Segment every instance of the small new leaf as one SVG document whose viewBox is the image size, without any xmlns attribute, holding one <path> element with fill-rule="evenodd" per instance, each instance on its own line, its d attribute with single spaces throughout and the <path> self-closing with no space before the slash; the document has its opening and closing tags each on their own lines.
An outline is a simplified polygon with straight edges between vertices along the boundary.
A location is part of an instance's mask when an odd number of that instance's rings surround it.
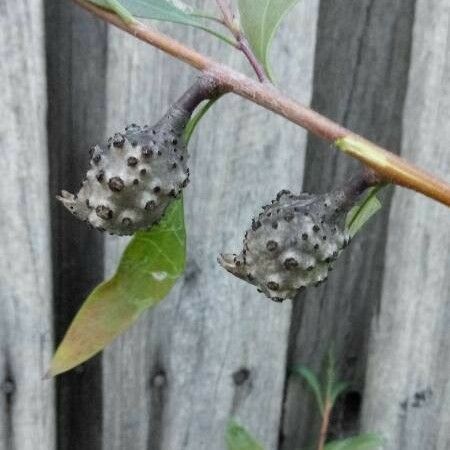
<svg viewBox="0 0 450 450">
<path fill-rule="evenodd" d="M 259 444 L 244 428 L 233 420 L 229 422 L 226 433 L 226 441 L 228 450 L 264 450 L 261 444 Z"/>
<path fill-rule="evenodd" d="M 381 188 L 380 186 L 369 188 L 361 201 L 350 210 L 346 218 L 346 226 L 351 237 L 354 237 L 357 233 L 374 214 L 380 210 L 382 206 L 376 195 Z"/>
<path fill-rule="evenodd" d="M 383 444 L 381 437 L 375 434 L 365 434 L 341 440 L 338 440 L 330 442 L 325 446 L 324 450 L 374 450 L 381 449 Z"/>
<path fill-rule="evenodd" d="M 149 230 L 136 233 L 126 248 L 115 274 L 111 279 L 102 283 L 94 289 L 84 303 L 71 324 L 52 360 L 49 375 L 57 375 L 79 365 L 99 352 L 132 324 L 144 310 L 155 305 L 167 295 L 184 271 L 185 263 L 185 234 L 183 204 L 182 199 L 172 202 L 160 223 Z"/>
<path fill-rule="evenodd" d="M 349 384 L 347 382 L 341 381 L 337 381 L 339 382 L 335 382 L 331 388 L 330 393 L 330 402 L 333 406 L 336 401 L 337 397 L 348 388 Z"/>
<path fill-rule="evenodd" d="M 283 18 L 292 7 L 296 4 L 298 0 L 238 0 L 238 4 L 241 22 L 244 33 L 250 44 L 254 53 L 258 59 L 263 65 L 267 73 L 271 73 L 269 58 L 269 52 L 273 38 Z"/>
<path fill-rule="evenodd" d="M 316 375 L 308 368 L 302 365 L 297 365 L 292 369 L 292 373 L 299 375 L 304 378 L 313 393 L 318 406 L 321 413 L 323 416 L 325 406 L 321 388 L 320 383 Z"/>
</svg>

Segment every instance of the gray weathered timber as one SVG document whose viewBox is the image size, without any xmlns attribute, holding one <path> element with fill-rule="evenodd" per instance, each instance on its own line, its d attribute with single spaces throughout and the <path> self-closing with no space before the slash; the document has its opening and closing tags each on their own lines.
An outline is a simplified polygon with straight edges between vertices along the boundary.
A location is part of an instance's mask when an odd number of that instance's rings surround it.
<svg viewBox="0 0 450 450">
<path fill-rule="evenodd" d="M 0 212 L 0 246 L 1 250 L 0 267 L 0 448 L 15 450 L 54 450 L 54 438 L 53 381 L 43 379 L 52 350 L 51 285 L 51 269 L 47 179 L 48 175 L 45 122 L 46 105 L 43 12 L 42 2 L 25 0 L 21 2 L 1 2 L 0 7 L 0 104 L 0 146 L 1 150 L 0 169 Z"/>
<path fill-rule="evenodd" d="M 446 450 L 450 448 L 450 327 L 450 218 L 448 209 L 421 196 L 399 189 L 394 195 L 390 217 L 385 264 L 385 274 L 379 313 L 373 319 L 363 416 L 365 429 L 380 432 L 386 440 L 385 450 Z M 412 56 L 407 97 L 404 113 L 402 155 L 449 180 L 450 166 L 449 144 L 450 140 L 450 33 L 450 4 L 446 0 L 434 1 L 418 0 L 414 27 Z"/>
<path fill-rule="evenodd" d="M 221 100 L 201 125 L 190 145 L 192 182 L 185 192 L 188 236 L 188 265 L 186 274 L 166 300 L 140 320 L 137 325 L 104 353 L 104 449 L 218 449 L 224 449 L 224 432 L 228 418 L 235 416 L 270 449 L 277 448 L 285 372 L 285 361 L 291 304 L 276 305 L 258 294 L 256 290 L 226 273 L 216 262 L 217 252 L 238 249 L 253 214 L 282 188 L 300 189 L 306 136 L 303 131 L 241 99 L 229 96 Z M 125 36 L 113 32 L 109 41 L 108 92 L 108 131 L 112 132 L 131 122 L 155 121 L 171 101 L 191 83 L 195 74 L 184 66 Z M 317 4 L 309 1 L 300 5 L 286 22 L 279 36 L 276 72 L 282 85 L 296 98 L 309 103 L 312 87 L 312 72 Z M 170 26 L 165 29 L 192 45 L 236 67 L 247 67 L 242 57 L 200 32 Z M 107 263 L 112 271 L 119 243 L 115 240 L 107 242 Z M 302 49 L 294 47 L 295 41 L 302 42 Z"/>
<path fill-rule="evenodd" d="M 314 449 L 319 418 L 310 393 L 287 369 L 300 362 L 318 370 L 325 352 L 333 345 L 340 376 L 353 384 L 337 405 L 328 438 L 372 430 L 386 437 L 385 450 L 450 450 L 450 348 L 450 258 L 450 219 L 448 209 L 414 193 L 400 189 L 387 191 L 384 209 L 353 242 L 324 286 L 308 291 L 293 303 L 275 304 L 219 267 L 215 260 L 218 252 L 238 250 L 253 215 L 282 188 L 323 192 L 345 181 L 358 164 L 291 124 L 238 97 L 226 96 L 211 109 L 192 139 L 190 164 L 192 179 L 185 196 L 189 256 L 186 273 L 168 297 L 98 357 L 57 379 L 55 393 L 53 380 L 41 380 L 50 362 L 53 339 L 58 343 L 84 299 L 105 274 L 111 274 L 128 239 L 108 238 L 75 220 L 54 198 L 61 189 L 76 190 L 88 165 L 88 148 L 131 122 L 152 124 L 196 77 L 196 73 L 183 64 L 105 24 L 64 0 L 0 1 L 0 174 L 0 450 L 223 450 L 226 421 L 234 416 L 270 450 Z M 321 112 L 448 179 L 450 171 L 450 96 L 450 5 L 444 0 L 302 0 L 283 24 L 272 55 L 280 89 Z M 180 40 L 251 75 L 251 71 L 242 56 L 200 31 L 173 25 L 154 24 Z M 215 2 L 197 0 L 197 5 L 212 11 Z"/>
<path fill-rule="evenodd" d="M 407 82 L 414 0 L 363 0 L 359 1 L 337 0 L 322 0 L 319 15 L 312 107 L 348 127 L 394 150 L 400 148 L 401 134 L 401 116 Z M 358 433 L 370 321 L 379 301 L 389 203 L 386 197 L 383 210 L 352 243 L 340 258 L 339 262 L 326 283 L 318 288 L 307 291 L 294 302 L 288 361 L 288 368 L 300 362 L 320 372 L 321 363 L 329 349 L 333 348 L 340 377 L 351 382 L 351 388 L 336 407 L 329 438 Z M 311 394 L 297 376 L 288 374 L 286 390 L 284 422 L 282 432 L 282 449 L 304 448 L 317 440 L 319 421 L 318 411 Z M 346 181 L 348 177 L 358 166 L 354 161 L 333 151 L 327 143 L 311 137 L 309 141 L 305 169 L 304 189 L 309 192 L 323 192 Z"/>
<path fill-rule="evenodd" d="M 106 41 L 106 25 L 67 1 L 48 0 L 46 4 L 47 63 L 49 104 L 48 125 L 49 156 L 51 173 L 50 182 L 50 201 L 52 212 L 52 239 L 54 268 L 53 283 L 54 289 L 55 339 L 58 344 L 79 307 L 93 287 L 102 280 L 103 262 L 103 237 L 101 233 L 88 229 L 86 225 L 74 219 L 54 197 L 63 189 L 71 190 L 78 187 L 88 165 L 88 149 L 103 136 L 106 118 L 105 103 Z M 102 413 L 101 388 L 101 360 L 97 358 L 70 372 L 57 378 L 57 388 L 58 448 L 62 450 L 74 449 L 93 450 L 101 447 L 101 417 Z"/>
</svg>

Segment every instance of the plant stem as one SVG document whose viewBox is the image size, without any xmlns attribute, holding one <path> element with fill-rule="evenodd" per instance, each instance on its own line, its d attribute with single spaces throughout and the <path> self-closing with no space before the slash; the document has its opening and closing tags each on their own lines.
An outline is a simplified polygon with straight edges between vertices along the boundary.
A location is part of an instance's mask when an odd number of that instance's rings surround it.
<svg viewBox="0 0 450 450">
<path fill-rule="evenodd" d="M 200 75 L 195 81 L 181 96 L 175 103 L 178 108 L 182 108 L 190 114 L 194 113 L 193 112 L 202 101 L 217 97 L 220 94 L 216 83 L 214 79 L 205 75 Z"/>
<path fill-rule="evenodd" d="M 339 200 L 338 203 L 341 210 L 349 211 L 354 206 L 358 199 L 368 188 L 376 186 L 381 187 L 386 183 L 372 170 L 364 167 L 362 170 L 353 175 L 351 179 L 347 181 L 339 188 L 334 191 L 338 196 Z"/>
<path fill-rule="evenodd" d="M 346 197 L 351 198 L 352 204 L 367 188 L 383 184 L 383 180 L 371 169 L 364 167 L 360 172 L 355 175 L 346 183 L 342 189 L 346 192 Z"/>
<path fill-rule="evenodd" d="M 249 45 L 248 41 L 244 35 L 241 32 L 237 39 L 238 44 L 238 48 L 244 54 L 254 70 L 260 82 L 265 82 L 269 81 L 266 75 L 265 71 L 263 67 L 255 56 Z"/>
<path fill-rule="evenodd" d="M 256 57 L 251 48 L 246 37 L 243 33 L 238 23 L 236 23 L 234 14 L 229 3 L 224 0 L 215 0 L 222 14 L 224 24 L 234 36 L 236 40 L 238 50 L 242 52 L 247 59 L 254 70 L 260 82 L 264 82 L 268 81 L 264 68 Z"/>
<path fill-rule="evenodd" d="M 329 426 L 330 417 L 332 408 L 332 405 L 328 399 L 325 404 L 324 410 L 323 412 L 321 426 L 320 430 L 318 443 L 317 448 L 317 450 L 323 450 L 325 446 L 326 439 Z"/>
<path fill-rule="evenodd" d="M 221 90 L 235 93 L 305 128 L 314 134 L 336 144 L 341 150 L 372 168 L 384 181 L 394 183 L 418 191 L 450 207 L 450 185 L 446 182 L 408 162 L 345 128 L 305 106 L 297 103 L 268 83 L 257 82 L 234 70 L 188 47 L 156 30 L 136 21 L 125 23 L 115 14 L 98 7 L 86 0 L 73 0 L 79 5 L 105 21 L 110 23 L 139 39 L 204 72 L 214 78 Z"/>
</svg>

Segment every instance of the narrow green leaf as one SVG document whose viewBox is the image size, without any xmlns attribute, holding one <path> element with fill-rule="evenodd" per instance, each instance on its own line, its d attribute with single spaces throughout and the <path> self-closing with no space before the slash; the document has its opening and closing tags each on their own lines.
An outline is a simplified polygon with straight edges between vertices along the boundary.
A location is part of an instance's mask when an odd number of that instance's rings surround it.
<svg viewBox="0 0 450 450">
<path fill-rule="evenodd" d="M 88 0 L 99 6 L 114 11 L 123 18 L 119 12 L 124 10 L 133 16 L 148 19 L 171 22 L 196 27 L 210 33 L 228 43 L 234 45 L 233 41 L 215 30 L 204 25 L 201 14 L 180 0 L 119 0 Z"/>
<path fill-rule="evenodd" d="M 310 369 L 303 365 L 297 365 L 292 369 L 292 373 L 302 376 L 305 380 L 313 393 L 321 414 L 323 414 L 325 405 L 324 406 L 324 401 L 321 389 L 320 383 L 317 377 Z"/>
<path fill-rule="evenodd" d="M 162 21 L 168 21 L 197 26 L 202 23 L 197 20 L 195 16 L 192 16 L 193 10 L 182 2 L 181 1 L 159 0 L 120 0 L 120 2 L 117 0 L 88 0 L 91 2 L 106 9 L 116 12 L 116 7 L 113 7 L 112 3 L 117 4 L 129 11 L 133 16 L 138 17 L 152 19 Z"/>
<path fill-rule="evenodd" d="M 202 103 L 198 110 L 192 117 L 185 128 L 184 135 L 185 142 L 189 141 L 196 127 L 200 121 L 206 113 L 220 97 L 219 95 L 218 97 L 210 99 Z"/>
<path fill-rule="evenodd" d="M 375 434 L 365 434 L 345 439 L 333 441 L 326 444 L 324 450 L 373 450 L 382 449 L 383 441 L 381 437 Z"/>
<path fill-rule="evenodd" d="M 106 5 L 120 17 L 121 17 L 124 22 L 128 24 L 129 23 L 133 23 L 134 19 L 133 15 L 124 7 L 122 5 L 118 0 L 105 0 Z"/>
<path fill-rule="evenodd" d="M 182 199 L 171 204 L 160 223 L 149 230 L 136 233 L 124 252 L 115 275 L 95 288 L 86 300 L 74 319 L 53 358 L 49 373 L 54 376 L 66 371 L 82 363 L 99 352 L 115 338 L 128 328 L 144 310 L 156 304 L 164 298 L 184 271 L 185 263 L 185 235 L 183 205 Z"/>
<path fill-rule="evenodd" d="M 381 188 L 381 186 L 377 186 L 369 189 L 361 201 L 350 210 L 346 218 L 346 226 L 351 237 L 354 237 L 357 233 L 372 216 L 381 209 L 382 206 L 376 195 Z"/>
<path fill-rule="evenodd" d="M 335 360 L 334 351 L 332 347 L 327 353 L 325 363 L 325 376 L 326 374 L 325 384 L 326 400 L 331 403 L 331 392 L 336 380 L 335 369 Z"/>
<path fill-rule="evenodd" d="M 226 433 L 226 441 L 228 450 L 263 450 L 262 445 L 257 442 L 241 425 L 240 425 L 233 420 L 229 422 Z"/>
<path fill-rule="evenodd" d="M 338 396 L 348 388 L 349 384 L 349 383 L 342 381 L 337 381 L 339 382 L 335 382 L 331 388 L 330 393 L 330 401 L 333 406 Z"/>
<path fill-rule="evenodd" d="M 337 380 L 336 371 L 336 360 L 334 350 L 332 346 L 326 356 L 324 360 L 325 378 L 324 386 L 325 390 L 325 394 L 326 402 L 333 407 L 335 402 L 337 398 L 348 386 L 347 382 Z"/>
<path fill-rule="evenodd" d="M 243 31 L 249 42 L 255 55 L 263 65 L 270 76 L 271 71 L 269 60 L 269 52 L 273 38 L 283 18 L 292 7 L 296 4 L 298 0 L 238 0 L 238 4 Z"/>
</svg>

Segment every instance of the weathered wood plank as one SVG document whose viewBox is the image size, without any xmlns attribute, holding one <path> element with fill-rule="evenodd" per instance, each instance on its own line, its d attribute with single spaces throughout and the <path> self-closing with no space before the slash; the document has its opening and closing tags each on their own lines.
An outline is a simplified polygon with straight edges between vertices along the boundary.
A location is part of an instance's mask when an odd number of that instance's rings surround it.
<svg viewBox="0 0 450 450">
<path fill-rule="evenodd" d="M 398 189 L 394 195 L 389 222 L 384 281 L 380 309 L 373 322 L 364 407 L 364 429 L 380 432 L 387 440 L 386 450 L 402 449 L 415 450 L 423 449 L 444 450 L 450 448 L 450 382 L 448 377 L 450 369 L 450 257 L 450 217 L 448 209 L 423 197 Z M 448 147 L 450 140 L 450 33 L 450 4 L 446 0 L 434 1 L 418 0 L 414 27 L 412 56 L 407 97 L 404 113 L 402 155 L 449 180 L 450 158 Z"/>
<path fill-rule="evenodd" d="M 319 111 L 371 139 L 393 149 L 399 149 L 401 138 L 401 117 L 407 81 L 410 47 L 409 43 L 413 20 L 414 0 L 322 0 L 319 17 L 314 82 L 313 107 Z M 382 279 L 384 251 L 389 205 L 387 198 L 384 209 L 360 236 L 356 237 L 324 285 L 299 297 L 294 305 L 288 366 L 301 362 L 318 371 L 328 350 L 333 347 L 338 366 L 338 372 L 341 377 L 352 382 L 351 390 L 337 406 L 329 437 L 357 433 L 359 426 L 361 398 L 363 388 L 370 319 L 378 304 Z M 319 420 L 317 408 L 310 393 L 296 376 L 288 375 L 283 430 L 283 449 L 304 448 L 317 439 Z M 336 152 L 332 153 L 328 144 L 311 137 L 308 144 L 304 187 L 306 191 L 323 192 L 345 181 L 357 167 L 356 163 Z"/>
<path fill-rule="evenodd" d="M 104 353 L 104 449 L 223 449 L 226 420 L 234 414 L 271 450 L 277 447 L 283 389 L 290 304 L 272 304 L 250 287 L 222 271 L 215 261 L 219 251 L 238 249 L 252 215 L 282 188 L 300 189 L 306 134 L 292 125 L 238 98 L 230 97 L 221 100 L 201 125 L 190 146 L 192 182 L 186 193 L 189 258 L 186 275 L 163 303 L 140 320 L 137 325 Z M 108 131 L 113 132 L 131 121 L 140 122 L 155 121 L 168 105 L 193 80 L 193 71 L 114 31 L 109 42 L 108 96 Z M 275 51 L 278 61 L 275 67 L 282 85 L 299 99 L 308 102 L 310 98 L 317 2 L 303 2 L 292 14 L 281 33 Z M 242 57 L 197 31 L 171 26 L 166 29 L 192 45 L 237 67 L 245 67 Z M 109 241 L 107 248 L 110 270 L 117 259 L 112 257 L 122 245 Z M 294 41 L 303 42 L 301 51 L 293 46 Z"/>
<path fill-rule="evenodd" d="M 2 156 L 0 160 L 0 212 L 0 246 L 1 250 L 0 267 L 0 449 L 39 450 L 53 450 L 54 445 L 53 381 L 43 380 L 52 349 L 51 290 L 51 267 L 49 233 L 48 188 L 47 184 L 48 174 L 45 121 L 46 107 L 44 35 L 43 30 L 43 5 L 41 1 L 25 1 L 18 2 L 1 2 L 0 7 L 0 104 L 0 145 Z"/>
<path fill-rule="evenodd" d="M 90 230 L 82 223 L 73 218 L 54 197 L 63 189 L 76 191 L 87 168 L 89 147 L 97 142 L 103 134 L 106 118 L 105 103 L 106 39 L 106 26 L 67 1 L 51 0 L 46 3 L 47 61 L 49 107 L 48 121 L 50 162 L 51 168 L 50 189 L 52 210 L 53 252 L 54 271 L 53 278 L 55 305 L 55 341 L 59 343 L 71 320 L 90 291 L 102 279 L 103 265 L 103 237 L 99 232 Z M 62 450 L 75 449 L 99 449 L 101 445 L 102 400 L 100 359 L 96 358 L 75 370 L 57 378 L 58 448 Z"/>
</svg>

